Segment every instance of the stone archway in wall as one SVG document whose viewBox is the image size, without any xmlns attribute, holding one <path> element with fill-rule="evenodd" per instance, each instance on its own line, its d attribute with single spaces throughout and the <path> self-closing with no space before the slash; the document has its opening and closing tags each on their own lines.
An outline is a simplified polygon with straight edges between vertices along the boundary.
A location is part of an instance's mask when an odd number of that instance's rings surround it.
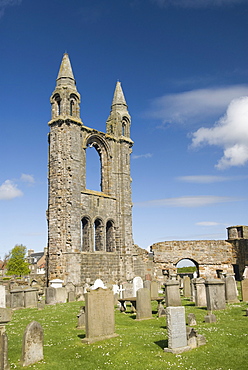
<svg viewBox="0 0 248 370">
<path fill-rule="evenodd" d="M 178 274 L 184 276 L 182 275 L 187 275 L 191 277 L 191 278 L 195 277 L 199 277 L 199 263 L 191 258 L 183 258 L 178 261 L 176 265 L 177 271 Z M 196 268 L 194 272 L 192 268 Z M 182 268 L 182 270 L 177 270 L 180 268 Z"/>
</svg>

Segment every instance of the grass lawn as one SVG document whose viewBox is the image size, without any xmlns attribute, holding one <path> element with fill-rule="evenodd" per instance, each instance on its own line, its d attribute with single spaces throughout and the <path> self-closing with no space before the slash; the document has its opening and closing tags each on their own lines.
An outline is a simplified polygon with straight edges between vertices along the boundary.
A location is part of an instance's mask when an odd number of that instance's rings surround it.
<svg viewBox="0 0 248 370">
<path fill-rule="evenodd" d="M 195 313 L 197 321 L 196 330 L 207 338 L 207 344 L 185 353 L 178 355 L 163 352 L 163 348 L 167 346 L 166 318 L 157 318 L 155 301 L 153 303 L 154 315 L 153 319 L 142 321 L 135 321 L 133 313 L 121 313 L 115 310 L 116 332 L 120 336 L 104 341 L 100 341 L 90 345 L 82 344 L 81 340 L 86 332 L 76 329 L 77 318 L 82 302 L 73 302 L 46 307 L 40 311 L 36 309 L 23 309 L 14 311 L 12 320 L 6 327 L 8 337 L 10 369 L 23 369 L 19 363 L 22 347 L 22 337 L 27 324 L 34 320 L 38 321 L 44 329 L 44 360 L 28 367 L 30 369 L 65 370 L 84 369 L 88 370 L 105 369 L 120 369 L 144 370 L 153 369 L 216 370 L 248 370 L 248 316 L 244 316 L 248 304 L 243 302 L 235 304 L 229 304 L 225 310 L 215 311 L 217 322 L 210 324 L 203 323 L 204 317 L 208 312 L 203 308 L 196 308 L 190 300 L 182 299 L 187 313 Z"/>
</svg>

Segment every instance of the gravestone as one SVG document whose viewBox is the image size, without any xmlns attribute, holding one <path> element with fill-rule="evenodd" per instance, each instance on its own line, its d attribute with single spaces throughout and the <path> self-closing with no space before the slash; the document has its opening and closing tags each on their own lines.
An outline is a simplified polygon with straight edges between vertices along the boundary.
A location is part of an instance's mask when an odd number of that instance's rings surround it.
<svg viewBox="0 0 248 370">
<path fill-rule="evenodd" d="M 191 327 L 187 327 L 186 329 L 187 339 L 187 343 L 190 348 L 193 349 L 206 344 L 206 338 L 202 335 L 198 334 L 198 333 L 195 329 Z"/>
<path fill-rule="evenodd" d="M 193 326 L 197 325 L 195 314 L 191 313 L 189 313 L 187 317 L 188 320 L 187 321 L 189 326 Z"/>
<path fill-rule="evenodd" d="M 150 290 L 151 294 L 151 298 L 157 298 L 158 296 L 158 285 L 157 281 L 152 281 L 151 283 Z"/>
<path fill-rule="evenodd" d="M 148 319 L 152 318 L 152 311 L 151 302 L 150 291 L 146 288 L 141 288 L 137 291 L 136 306 L 136 320 L 141 320 Z"/>
<path fill-rule="evenodd" d="M 151 281 L 149 280 L 145 280 L 143 284 L 143 287 L 149 289 L 150 293 L 151 291 Z"/>
<path fill-rule="evenodd" d="M 101 279 L 96 279 L 93 285 L 93 286 L 90 287 L 90 289 L 95 290 L 99 288 L 106 289 L 106 287 Z"/>
<path fill-rule="evenodd" d="M 67 292 L 65 287 L 61 287 L 59 288 L 55 288 L 56 298 L 56 303 L 66 303 L 67 301 Z"/>
<path fill-rule="evenodd" d="M 22 357 L 21 362 L 23 366 L 28 366 L 42 360 L 43 358 L 43 330 L 41 326 L 38 322 L 34 321 L 32 321 L 26 328 L 25 332 L 24 332 L 22 348 Z"/>
<path fill-rule="evenodd" d="M 210 313 L 207 313 L 209 314 L 205 316 L 204 321 L 207 323 L 212 323 L 216 322 L 216 316 L 214 314 Z"/>
<path fill-rule="evenodd" d="M 75 301 L 76 297 L 75 296 L 75 292 L 73 291 L 69 291 L 68 294 L 68 302 L 72 302 Z"/>
<path fill-rule="evenodd" d="M 242 279 L 241 284 L 242 299 L 244 302 L 248 302 L 248 278 L 243 280 Z"/>
<path fill-rule="evenodd" d="M 23 308 L 24 306 L 24 292 L 23 290 L 19 288 L 20 289 L 14 289 L 10 291 L 11 297 L 11 308 Z"/>
<path fill-rule="evenodd" d="M 47 287 L 45 290 L 45 303 L 49 305 L 56 304 L 56 289 L 53 287 Z"/>
<path fill-rule="evenodd" d="M 214 310 L 219 310 L 224 309 L 226 308 L 225 293 L 225 284 L 223 280 L 219 279 L 211 279 L 205 281 L 206 290 L 207 310 L 211 311 Z"/>
<path fill-rule="evenodd" d="M 51 280 L 50 283 L 50 287 L 57 288 L 61 288 L 63 285 L 64 281 L 60 279 L 53 279 L 55 280 Z"/>
<path fill-rule="evenodd" d="M 76 289 L 74 284 L 72 282 L 68 282 L 65 286 L 66 289 L 68 293 L 72 291 L 73 292 L 75 292 Z"/>
<path fill-rule="evenodd" d="M 225 292 L 226 302 L 229 303 L 235 303 L 239 302 L 238 297 L 237 298 L 238 293 L 235 279 L 234 275 L 229 275 L 224 279 L 225 283 Z"/>
<path fill-rule="evenodd" d="M 80 307 L 80 312 L 77 316 L 78 320 L 77 327 L 77 329 L 85 329 L 85 307 L 83 306 Z"/>
<path fill-rule="evenodd" d="M 8 308 L 1 307 L 0 310 L 0 369 L 3 370 L 8 370 L 10 369 L 8 361 L 8 340 L 7 335 L 5 329 L 5 325 L 11 320 L 12 316 L 12 309 Z"/>
<path fill-rule="evenodd" d="M 167 307 L 166 310 L 167 325 L 168 337 L 168 348 L 164 348 L 164 352 L 181 353 L 190 349 L 190 348 L 187 344 L 186 328 L 185 315 L 185 307 Z"/>
<path fill-rule="evenodd" d="M 133 297 L 133 285 L 132 283 L 124 282 L 122 285 L 123 289 L 122 296 L 123 294 L 123 298 L 128 298 Z"/>
<path fill-rule="evenodd" d="M 185 298 L 189 298 L 191 297 L 191 293 L 190 280 L 189 276 L 184 276 L 183 279 L 183 294 Z"/>
<path fill-rule="evenodd" d="M 141 277 L 138 276 L 134 278 L 133 281 L 133 292 L 132 297 L 136 297 L 137 293 L 138 290 L 142 288 L 143 288 L 143 281 Z"/>
<path fill-rule="evenodd" d="M 194 297 L 195 297 L 194 301 L 196 306 L 199 307 L 203 307 L 207 306 L 206 295 L 206 291 L 205 280 L 202 278 L 194 278 L 193 281 Z"/>
<path fill-rule="evenodd" d="M 86 337 L 81 342 L 89 344 L 97 341 L 102 340 L 110 338 L 117 336 L 114 331 L 115 331 L 114 310 L 114 296 L 112 291 L 107 289 L 98 288 L 98 289 L 89 291 L 85 295 L 85 321 Z"/>
<path fill-rule="evenodd" d="M 6 306 L 6 297 L 5 286 L 1 285 L 0 286 L 0 306 L 1 308 L 5 308 Z"/>
<path fill-rule="evenodd" d="M 38 289 L 32 288 L 28 289 L 25 289 L 24 292 L 24 307 L 27 308 L 37 307 L 38 297 Z"/>
<path fill-rule="evenodd" d="M 181 306 L 181 300 L 180 295 L 179 282 L 175 279 L 171 279 L 173 280 L 167 280 L 164 285 L 165 287 L 165 301 L 166 307 L 176 306 L 175 307 Z"/>
</svg>

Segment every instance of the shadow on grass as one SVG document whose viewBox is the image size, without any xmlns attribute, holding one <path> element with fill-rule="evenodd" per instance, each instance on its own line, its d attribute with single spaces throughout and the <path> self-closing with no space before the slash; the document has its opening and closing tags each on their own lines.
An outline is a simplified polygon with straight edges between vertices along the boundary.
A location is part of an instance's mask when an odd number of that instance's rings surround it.
<svg viewBox="0 0 248 370">
<path fill-rule="evenodd" d="M 160 348 L 165 349 L 163 348 L 168 348 L 168 339 L 164 339 L 166 340 L 162 340 L 154 342 L 154 343 L 160 347 Z"/>
<path fill-rule="evenodd" d="M 167 326 L 162 326 L 159 328 L 163 329 L 167 329 Z"/>
<path fill-rule="evenodd" d="M 85 338 L 87 336 L 84 334 L 80 334 L 77 336 L 81 339 Z"/>
</svg>

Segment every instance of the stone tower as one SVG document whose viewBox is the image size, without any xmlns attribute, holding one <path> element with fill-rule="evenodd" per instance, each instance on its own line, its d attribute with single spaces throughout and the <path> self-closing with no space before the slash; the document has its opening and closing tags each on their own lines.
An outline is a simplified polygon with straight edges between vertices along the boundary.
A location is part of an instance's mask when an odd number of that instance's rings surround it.
<svg viewBox="0 0 248 370">
<path fill-rule="evenodd" d="M 112 280 L 116 282 L 133 277 L 133 250 L 131 184 L 130 169 L 130 156 L 133 143 L 130 137 L 130 130 L 131 120 L 120 82 L 117 82 L 111 107 L 111 111 L 106 123 L 106 134 L 85 126 L 80 117 L 80 95 L 77 90 L 75 81 L 68 54 L 64 54 L 56 82 L 56 86 L 50 100 L 52 107 L 52 117 L 49 123 L 50 128 L 49 139 L 48 190 L 48 210 L 47 214 L 48 224 L 48 281 L 57 278 L 79 285 L 86 281 L 90 282 L 97 278 L 101 278 L 106 281 Z M 94 191 L 86 188 L 86 152 L 88 147 L 94 147 L 98 154 L 101 168 L 101 191 Z"/>
</svg>

